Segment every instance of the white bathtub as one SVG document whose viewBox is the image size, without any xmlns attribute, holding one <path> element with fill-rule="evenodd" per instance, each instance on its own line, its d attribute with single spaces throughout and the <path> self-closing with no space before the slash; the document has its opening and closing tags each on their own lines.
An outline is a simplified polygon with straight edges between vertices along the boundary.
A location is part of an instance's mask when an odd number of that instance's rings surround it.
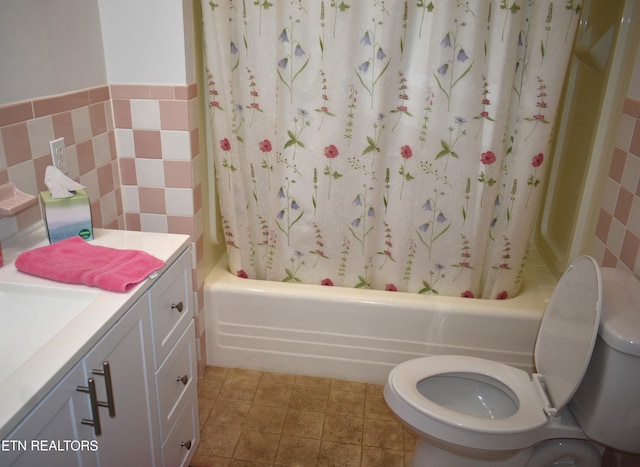
<svg viewBox="0 0 640 467">
<path fill-rule="evenodd" d="M 534 267 L 525 271 L 522 292 L 515 298 L 502 301 L 433 296 L 313 285 L 291 284 L 239 278 L 228 272 L 226 256 L 214 268 L 204 283 L 207 363 L 213 365 L 327 377 L 382 384 L 391 368 L 403 361 L 421 356 L 439 354 L 459 354 L 477 356 L 505 363 L 530 372 L 533 364 L 532 353 L 540 320 L 552 287 L 550 276 L 534 274 Z"/>
</svg>

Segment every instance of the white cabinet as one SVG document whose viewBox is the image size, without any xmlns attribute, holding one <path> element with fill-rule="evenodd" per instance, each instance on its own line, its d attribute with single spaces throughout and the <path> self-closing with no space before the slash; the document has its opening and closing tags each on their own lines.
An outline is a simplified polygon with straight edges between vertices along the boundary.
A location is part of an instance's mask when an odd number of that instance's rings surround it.
<svg viewBox="0 0 640 467">
<path fill-rule="evenodd" d="M 143 295 L 122 317 L 26 418 L 8 438 L 26 444 L 25 448 L 13 450 L 19 457 L 10 461 L 9 465 L 23 466 L 56 465 L 74 466 L 113 465 L 124 466 L 159 465 L 160 451 L 152 356 L 148 344 L 152 340 L 148 300 Z M 0 464 L 4 465 L 5 459 L 0 457 Z"/>
<path fill-rule="evenodd" d="M 83 363 L 88 387 L 90 378 L 95 383 L 98 405 L 97 414 L 91 414 L 94 421 L 99 417 L 100 435 L 96 433 L 97 424 L 92 428 L 98 444 L 98 457 L 102 466 L 137 467 L 143 465 L 159 465 L 158 434 L 158 420 L 155 405 L 153 362 L 148 344 L 151 338 L 150 316 L 146 297 L 142 297 L 96 345 L 84 358 Z"/>
<path fill-rule="evenodd" d="M 82 364 L 78 363 L 40 403 L 31 413 L 3 442 L 3 448 L 0 454 L 0 465 L 5 466 L 28 467 L 52 465 L 77 466 L 97 466 L 97 442 L 93 440 L 88 427 L 84 427 L 77 422 L 90 416 L 85 395 L 77 391 L 77 385 L 84 381 Z M 44 444 L 48 440 L 55 440 L 61 442 L 81 440 L 82 445 L 69 445 L 58 451 L 53 451 L 50 444 Z"/>
<path fill-rule="evenodd" d="M 153 343 L 155 362 L 155 373 L 163 464 L 166 467 L 188 466 L 199 442 L 199 430 L 197 396 L 197 371 L 195 337 L 195 326 L 193 316 L 191 268 L 189 255 L 185 253 L 176 262 L 174 267 L 160 278 L 149 294 L 153 327 Z"/>
<path fill-rule="evenodd" d="M 150 288 L 85 355 L 2 442 L 0 465 L 27 467 L 56 465 L 89 467 L 98 466 L 157 466 L 176 467 L 188 464 L 199 442 L 195 335 L 193 318 L 190 251 L 188 249 L 156 279 Z"/>
</svg>

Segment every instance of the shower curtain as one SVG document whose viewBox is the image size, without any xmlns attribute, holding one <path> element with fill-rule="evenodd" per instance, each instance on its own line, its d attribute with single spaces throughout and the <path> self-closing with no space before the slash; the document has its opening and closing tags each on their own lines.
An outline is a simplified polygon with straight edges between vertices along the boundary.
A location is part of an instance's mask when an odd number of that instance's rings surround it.
<svg viewBox="0 0 640 467">
<path fill-rule="evenodd" d="M 581 5 L 574 0 L 411 0 L 202 0 L 209 120 L 224 236 L 232 272 L 241 277 L 416 293 L 504 299 L 516 295 L 543 187 L 551 136 Z"/>
</svg>

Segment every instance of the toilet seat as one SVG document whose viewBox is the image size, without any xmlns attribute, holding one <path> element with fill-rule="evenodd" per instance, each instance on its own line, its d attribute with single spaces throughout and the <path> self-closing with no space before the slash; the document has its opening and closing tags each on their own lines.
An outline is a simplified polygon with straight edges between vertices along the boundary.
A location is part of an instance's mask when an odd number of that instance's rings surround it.
<svg viewBox="0 0 640 467">
<path fill-rule="evenodd" d="M 574 394 L 581 381 L 589 362 L 597 334 L 601 307 L 601 278 L 598 266 L 593 258 L 583 256 L 574 261 L 560 279 L 551 297 L 541 323 L 534 351 L 534 358 L 538 372 L 531 377 L 525 372 L 505 364 L 474 357 L 450 355 L 422 357 L 401 363 L 390 372 L 385 389 L 385 399 L 394 412 L 413 428 L 436 444 L 443 442 L 459 446 L 484 450 L 506 450 L 526 448 L 545 438 L 545 430 L 549 425 L 549 418 L 558 415 Z M 452 375 L 468 379 L 463 383 L 466 389 L 469 381 L 478 381 L 477 375 L 482 375 L 482 384 L 488 383 L 498 389 L 500 394 L 515 400 L 518 408 L 511 415 L 492 418 L 474 415 L 448 407 L 428 398 L 419 389 L 418 384 L 434 377 Z M 466 392 L 461 398 L 452 398 L 451 407 L 466 407 L 464 402 L 476 396 Z M 431 394 L 440 397 L 450 386 L 445 385 Z"/>
<path fill-rule="evenodd" d="M 393 389 L 401 399 L 426 416 L 473 432 L 495 434 L 515 433 L 534 430 L 544 425 L 548 421 L 543 409 L 543 402 L 528 374 L 521 370 L 501 363 L 474 357 L 444 355 L 419 358 L 402 363 L 392 370 L 389 380 Z M 515 395 L 518 409 L 513 415 L 506 418 L 485 418 L 467 414 L 451 409 L 432 401 L 419 392 L 418 383 L 431 377 L 452 373 L 462 373 L 482 375 L 505 385 Z"/>
</svg>

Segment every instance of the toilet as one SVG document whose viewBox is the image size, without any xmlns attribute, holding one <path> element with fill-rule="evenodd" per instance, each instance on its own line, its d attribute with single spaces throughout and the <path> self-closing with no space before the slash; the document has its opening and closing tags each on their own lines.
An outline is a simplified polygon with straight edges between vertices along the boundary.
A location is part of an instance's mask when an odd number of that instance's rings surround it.
<svg viewBox="0 0 640 467">
<path fill-rule="evenodd" d="M 640 282 L 629 272 L 608 268 L 601 269 L 592 257 L 582 256 L 574 261 L 561 277 L 550 299 L 541 322 L 534 351 L 535 372 L 532 376 L 522 370 L 500 363 L 470 356 L 447 355 L 423 357 L 401 363 L 390 372 L 384 388 L 384 398 L 391 409 L 418 437 L 412 467 L 544 466 L 555 465 L 600 466 L 602 453 L 605 446 L 632 453 L 640 453 Z"/>
</svg>

